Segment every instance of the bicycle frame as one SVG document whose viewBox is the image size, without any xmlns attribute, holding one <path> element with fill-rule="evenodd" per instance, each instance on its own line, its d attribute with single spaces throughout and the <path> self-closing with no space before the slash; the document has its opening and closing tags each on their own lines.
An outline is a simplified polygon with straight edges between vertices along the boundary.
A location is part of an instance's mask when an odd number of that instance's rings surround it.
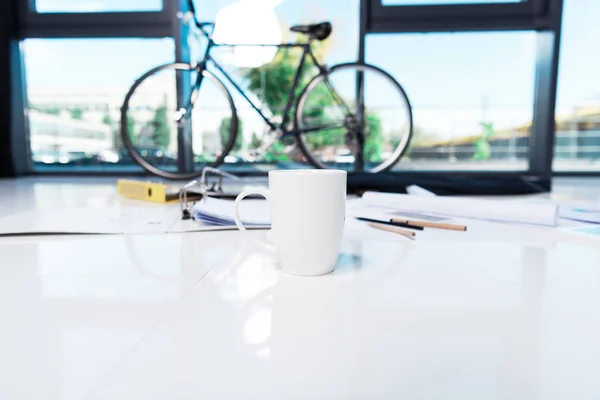
<svg viewBox="0 0 600 400">
<path fill-rule="evenodd" d="M 269 127 L 272 131 L 279 130 L 285 136 L 311 132 L 333 127 L 329 125 L 313 127 L 299 130 L 295 128 L 290 130 L 286 128 L 288 125 L 295 98 L 294 94 L 299 84 L 303 67 L 307 58 L 310 58 L 321 74 L 328 74 L 328 68 L 319 62 L 313 52 L 311 46 L 313 39 L 310 35 L 306 43 L 262 44 L 225 44 L 217 43 L 213 40 L 211 35 L 202 27 L 205 25 L 215 25 L 212 23 L 203 23 L 196 21 L 197 26 L 208 41 L 203 58 L 197 65 L 198 76 L 193 88 L 189 102 L 180 115 L 189 115 L 194 105 L 194 93 L 198 93 L 204 78 L 202 72 L 207 69 L 208 63 L 211 62 L 214 66 L 259 115 Z M 264 114 L 261 110 L 250 98 L 243 89 L 224 69 L 210 54 L 211 50 L 218 47 L 251 47 L 302 48 L 302 55 L 296 71 L 293 83 L 289 89 L 288 96 L 281 123 L 276 124 Z M 349 108 L 327 80 L 327 85 L 337 103 L 349 110 Z"/>
<path fill-rule="evenodd" d="M 260 45 L 260 47 L 295 48 L 302 48 L 302 55 L 293 80 L 291 87 L 289 88 L 287 102 L 283 111 L 281 124 L 276 124 L 264 114 L 260 108 L 255 104 L 240 86 L 221 66 L 210 54 L 211 49 L 217 47 L 228 47 L 251 46 L 249 45 L 239 45 L 217 44 L 210 40 L 203 59 L 199 64 L 201 66 L 201 70 L 207 67 L 209 60 L 213 65 L 260 116 L 265 122 L 271 130 L 281 130 L 284 135 L 296 134 L 295 130 L 290 131 L 286 129 L 290 118 L 290 114 L 295 98 L 294 94 L 300 81 L 302 70 L 306 61 L 307 57 L 310 57 L 314 64 L 318 67 L 320 72 L 325 72 L 326 68 L 319 63 L 314 55 L 310 46 L 310 40 L 306 43 L 293 44 L 293 43 L 273 45 Z M 199 89 L 202 80 L 201 78 L 196 89 Z"/>
</svg>

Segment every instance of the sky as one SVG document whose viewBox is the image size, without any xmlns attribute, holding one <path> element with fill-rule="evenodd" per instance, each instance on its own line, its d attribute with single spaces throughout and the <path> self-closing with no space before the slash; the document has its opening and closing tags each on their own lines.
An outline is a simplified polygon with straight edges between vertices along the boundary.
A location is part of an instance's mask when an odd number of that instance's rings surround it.
<svg viewBox="0 0 600 400">
<path fill-rule="evenodd" d="M 482 118 L 497 120 L 499 125 L 514 126 L 531 120 L 535 74 L 535 32 L 485 32 L 481 33 L 383 34 L 369 35 L 366 40 L 366 61 L 383 68 L 393 75 L 405 89 L 415 110 L 415 123 L 446 139 L 475 129 Z M 28 39 L 23 45 L 29 90 L 45 87 L 101 88 L 110 87 L 127 87 L 140 75 L 153 66 L 173 61 L 173 39 L 130 39 Z M 600 52 L 596 49 L 600 36 L 600 0 L 565 0 L 559 83 L 558 113 L 568 113 L 576 106 L 592 102 L 600 103 L 600 81 L 596 78 L 600 67 Z M 356 60 L 358 48 L 358 0 L 283 0 L 275 9 L 283 25 L 331 20 L 334 27 L 327 64 Z M 37 10 L 44 12 L 60 11 L 159 10 L 161 0 L 37 0 Z M 199 15 L 202 20 L 213 20 L 219 8 L 229 4 L 233 0 L 195 0 Z M 384 4 L 438 4 L 443 0 L 384 0 Z M 464 4 L 467 0 L 449 0 Z"/>
</svg>

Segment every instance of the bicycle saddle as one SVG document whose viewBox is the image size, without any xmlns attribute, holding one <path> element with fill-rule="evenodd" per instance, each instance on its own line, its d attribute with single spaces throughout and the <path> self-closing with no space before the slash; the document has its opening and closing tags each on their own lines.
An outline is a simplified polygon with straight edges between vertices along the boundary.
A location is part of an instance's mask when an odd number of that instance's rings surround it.
<svg viewBox="0 0 600 400">
<path fill-rule="evenodd" d="M 291 27 L 290 30 L 293 32 L 301 33 L 313 36 L 316 40 L 323 40 L 327 38 L 331 34 L 332 30 L 332 26 L 330 22 L 321 22 L 323 23 L 304 25 L 296 25 Z"/>
</svg>

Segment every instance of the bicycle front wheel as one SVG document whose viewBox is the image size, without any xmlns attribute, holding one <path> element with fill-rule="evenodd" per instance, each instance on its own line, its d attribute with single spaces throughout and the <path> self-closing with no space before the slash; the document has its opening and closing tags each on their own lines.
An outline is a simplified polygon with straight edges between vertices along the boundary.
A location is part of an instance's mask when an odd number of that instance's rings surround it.
<svg viewBox="0 0 600 400">
<path fill-rule="evenodd" d="M 364 170 L 370 172 L 380 172 L 388 170 L 394 166 L 406 151 L 412 135 L 412 113 L 410 103 L 404 90 L 394 78 L 384 71 L 374 66 L 358 63 L 350 63 L 337 65 L 313 78 L 300 96 L 297 104 L 295 120 L 299 146 L 308 161 L 318 168 L 337 168 L 353 170 L 357 164 L 357 158 L 363 153 Z M 358 140 L 358 135 L 362 135 L 363 140 Z"/>
<path fill-rule="evenodd" d="M 134 161 L 153 174 L 169 179 L 191 179 L 200 175 L 204 166 L 216 166 L 226 161 L 229 153 L 235 146 L 238 133 L 238 123 L 236 111 L 231 96 L 223 84 L 208 71 L 183 63 L 174 63 L 157 67 L 142 75 L 133 85 L 126 96 L 121 111 L 121 142 L 127 153 L 122 154 L 119 162 L 129 164 Z"/>
</svg>

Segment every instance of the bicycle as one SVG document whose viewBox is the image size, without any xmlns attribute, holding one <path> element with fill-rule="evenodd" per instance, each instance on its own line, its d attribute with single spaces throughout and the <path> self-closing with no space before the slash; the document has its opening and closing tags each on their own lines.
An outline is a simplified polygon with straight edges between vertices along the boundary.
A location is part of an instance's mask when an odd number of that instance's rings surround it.
<svg viewBox="0 0 600 400">
<path fill-rule="evenodd" d="M 227 85 L 210 69 L 209 64 L 244 99 L 264 122 L 269 130 L 269 137 L 253 151 L 264 154 L 269 147 L 290 137 L 295 138 L 302 156 L 315 168 L 342 167 L 347 169 L 352 164 L 357 171 L 379 172 L 386 171 L 395 165 L 406 151 L 412 135 L 412 109 L 404 89 L 390 74 L 375 66 L 358 62 L 344 63 L 329 67 L 319 62 L 312 48 L 313 42 L 326 40 L 332 32 L 332 26 L 329 22 L 307 25 L 297 25 L 290 28 L 292 32 L 305 35 L 306 41 L 263 46 L 302 49 L 302 54 L 279 122 L 262 110 L 251 97 L 210 54 L 212 50 L 219 47 L 257 46 L 217 43 L 212 38 L 216 23 L 198 20 L 192 0 L 190 0 L 187 16 L 195 29 L 208 43 L 200 61 L 194 64 L 178 62 L 161 65 L 150 70 L 137 79 L 126 95 L 121 111 L 121 136 L 123 144 L 138 164 L 151 173 L 169 179 L 191 179 L 199 175 L 204 166 L 216 167 L 222 164 L 235 146 L 238 139 L 238 111 Z M 133 143 L 136 128 L 135 113 L 154 117 L 140 129 L 137 137 L 161 139 L 163 144 L 171 141 L 165 134 L 173 125 L 177 130 L 177 146 L 183 146 L 183 157 L 177 157 L 177 164 L 158 161 L 154 156 L 154 163 L 149 162 Z M 176 88 L 169 87 L 170 92 L 163 92 L 164 105 L 158 105 L 152 115 L 152 107 L 146 104 L 156 86 L 155 81 L 166 87 L 158 76 L 166 71 Z M 296 97 L 302 73 L 309 58 L 317 72 Z M 203 110 L 228 110 L 221 121 L 220 136 L 214 129 L 216 118 L 204 115 Z M 169 99 L 176 104 L 170 123 L 164 121 L 168 118 L 166 105 Z M 209 98 L 207 107 L 198 106 L 201 88 Z M 198 129 L 212 122 L 211 135 L 198 134 Z M 346 96 L 339 87 L 347 88 L 351 85 L 357 86 Z M 394 120 L 382 122 L 384 112 Z M 385 101 L 383 105 L 375 105 L 379 101 Z M 222 122 L 228 119 L 229 127 Z M 196 148 L 200 155 L 193 155 Z M 398 105 L 392 109 L 391 103 Z"/>
</svg>

